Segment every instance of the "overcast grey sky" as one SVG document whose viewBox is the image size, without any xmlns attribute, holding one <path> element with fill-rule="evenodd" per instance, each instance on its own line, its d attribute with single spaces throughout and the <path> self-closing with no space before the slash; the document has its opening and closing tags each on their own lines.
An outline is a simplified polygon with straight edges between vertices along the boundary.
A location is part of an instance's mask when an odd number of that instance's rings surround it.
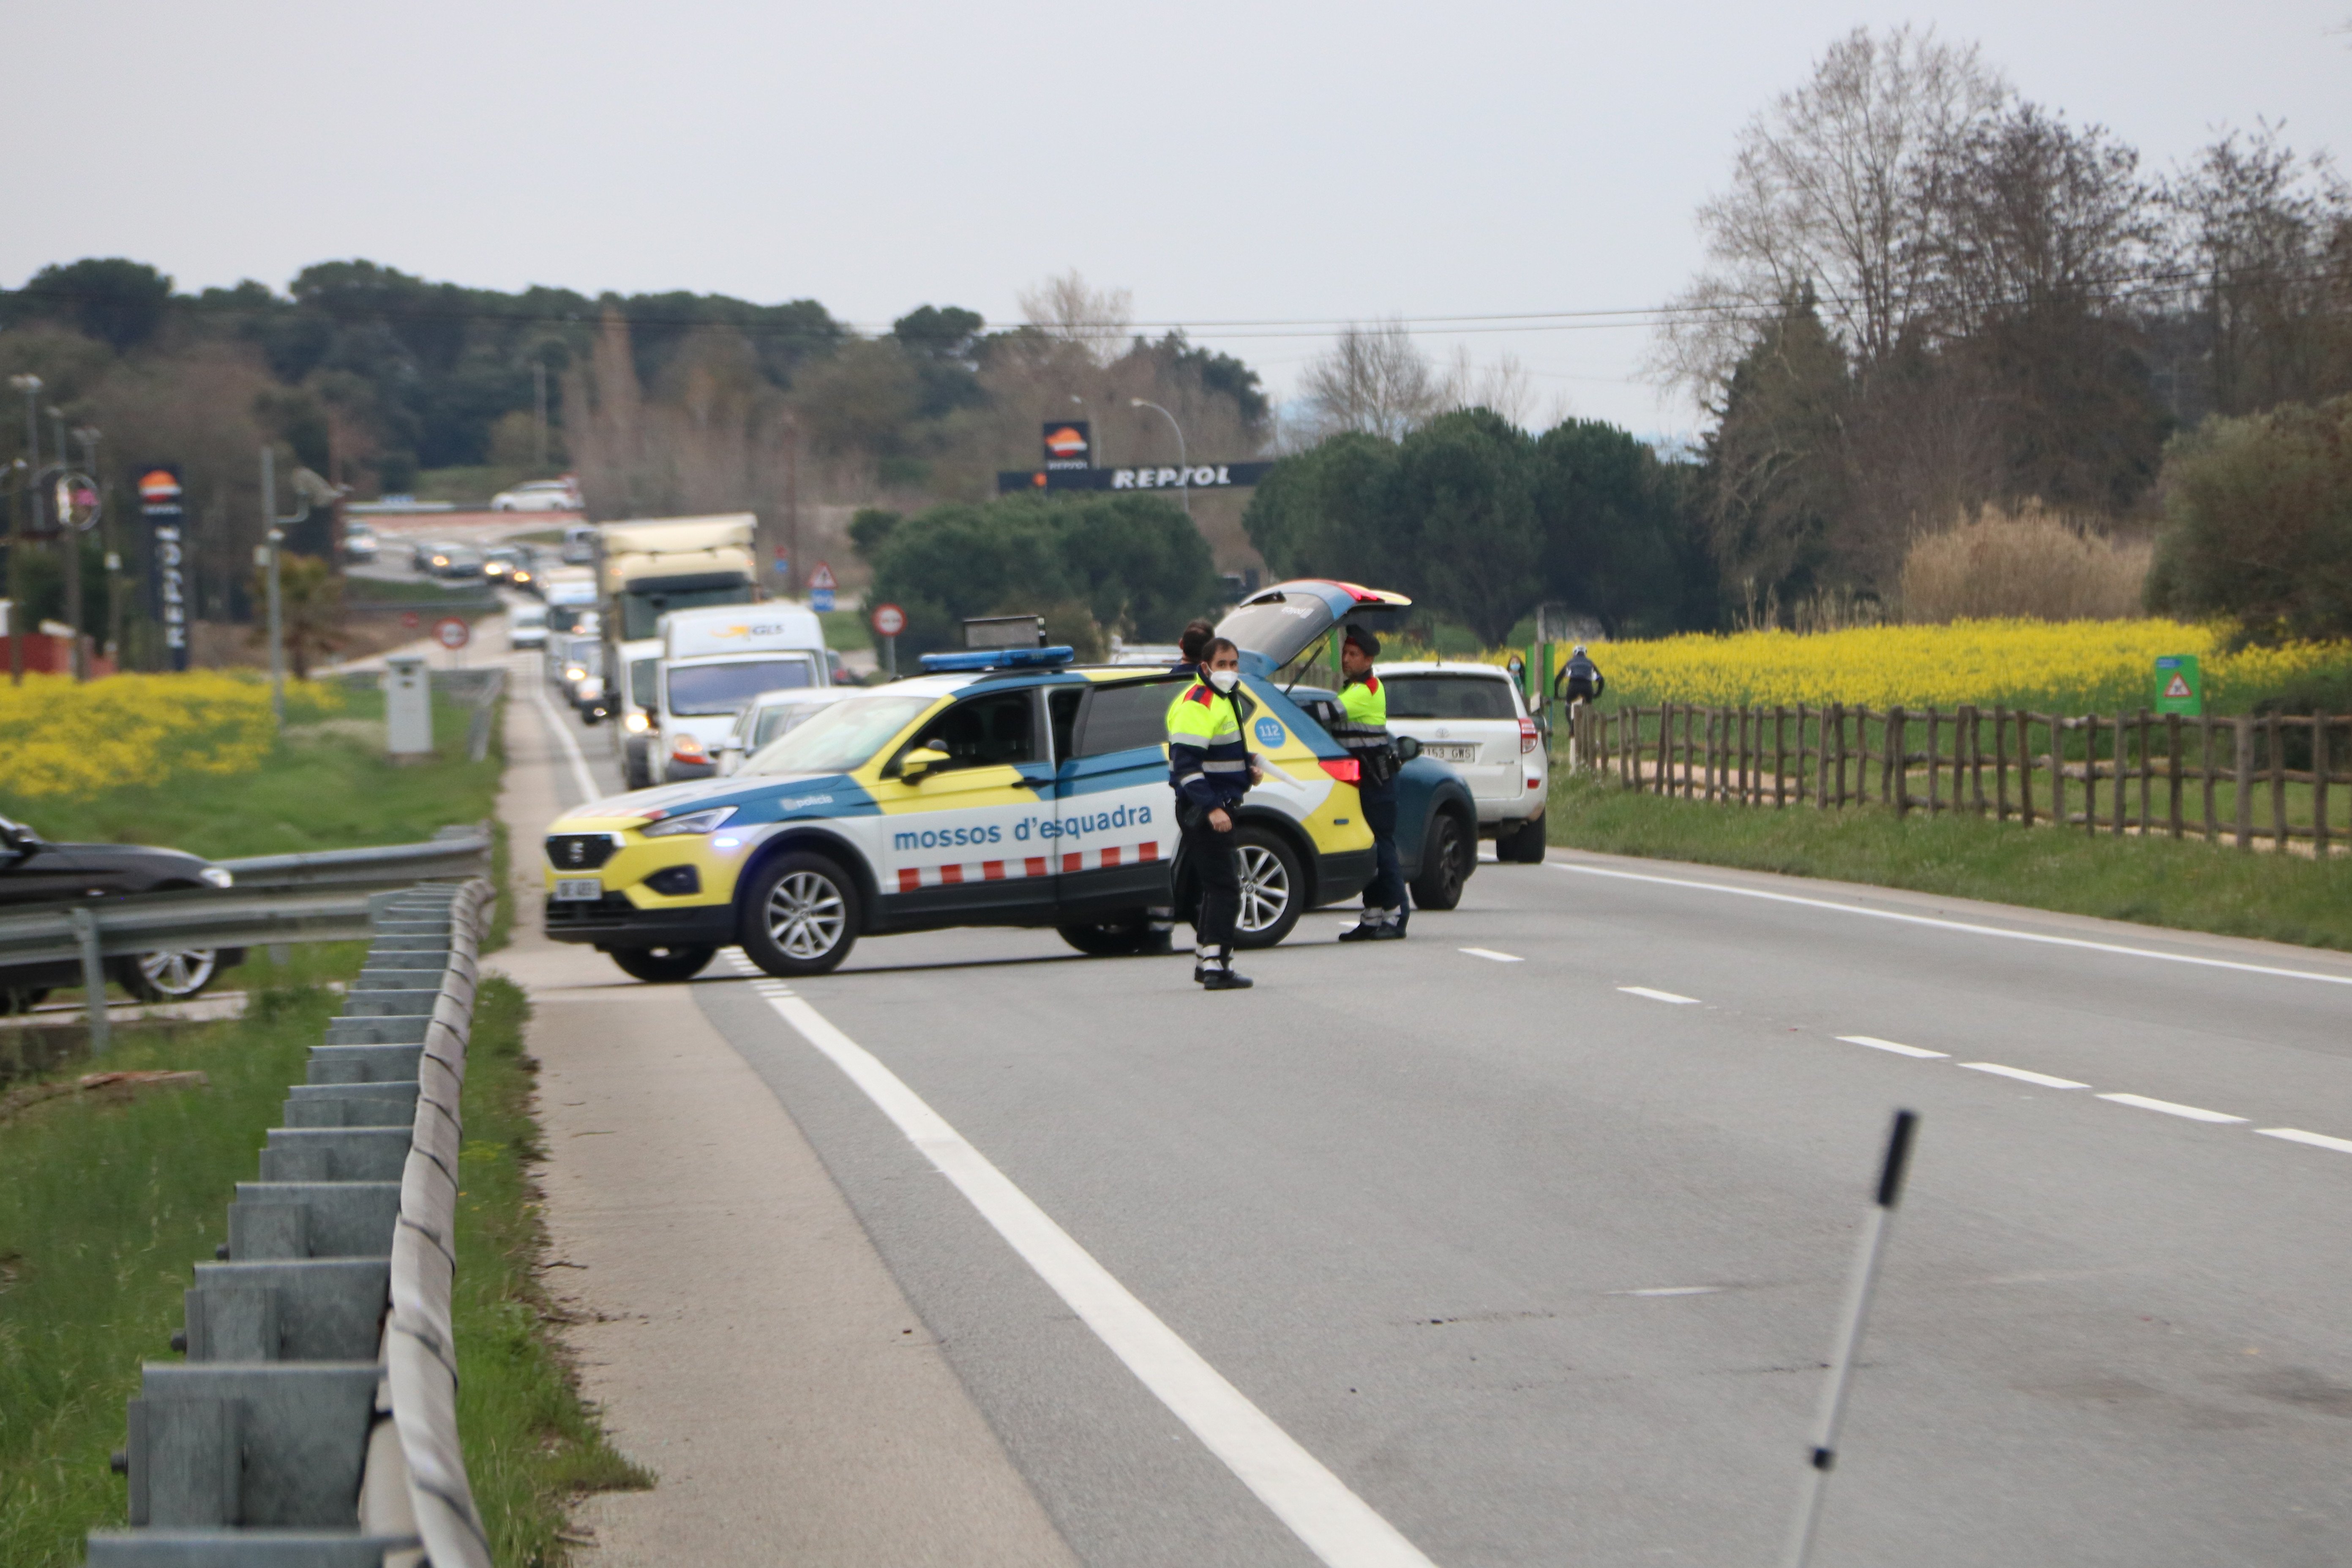
<svg viewBox="0 0 2352 1568">
<path fill-rule="evenodd" d="M 1139 321 L 1203 322 L 1468 315 L 1648 306 L 1671 294 L 1699 261 L 1692 209 L 1722 181 L 1737 129 L 1850 26 L 1912 22 L 1976 42 L 2026 96 L 2112 128 L 2161 170 L 2225 126 L 2284 121 L 2293 145 L 2352 150 L 2352 0 L 1888 5 L 1691 0 L 1681 5 L 1202 3 L 1186 6 L 806 3 L 423 0 L 361 6 L 327 0 L 85 0 L 11 11 L 0 111 L 0 282 L 83 255 L 147 259 L 190 289 L 254 277 L 280 287 L 306 263 L 352 256 L 472 286 L 717 291 L 768 301 L 810 296 L 864 328 L 931 301 L 1013 320 L 1020 287 L 1074 266 L 1097 284 L 1130 289 Z M 1622 329 L 1428 335 L 1433 353 L 1516 353 L 1549 397 L 1644 432 L 1690 430 L 1697 416 L 1638 377 L 1644 332 Z M 1281 396 L 1325 339 L 1199 325 L 1192 335 L 1246 357 Z"/>
</svg>

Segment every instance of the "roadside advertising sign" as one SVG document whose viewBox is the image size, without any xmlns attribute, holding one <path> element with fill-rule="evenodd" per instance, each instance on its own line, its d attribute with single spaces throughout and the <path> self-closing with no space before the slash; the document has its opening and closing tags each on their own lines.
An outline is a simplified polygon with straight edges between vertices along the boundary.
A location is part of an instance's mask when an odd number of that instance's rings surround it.
<svg viewBox="0 0 2352 1568">
<path fill-rule="evenodd" d="M 2196 716 L 2202 714 L 2202 688 L 2199 657 L 2194 655 L 2159 656 L 2155 662 L 2155 711 Z"/>
<path fill-rule="evenodd" d="M 1042 438 L 1045 467 L 1048 469 L 1084 469 L 1091 467 L 1090 424 L 1086 421 L 1050 421 L 1043 425 Z"/>
<path fill-rule="evenodd" d="M 148 536 L 147 587 L 150 616 L 161 629 L 163 663 L 171 671 L 186 671 L 190 660 L 187 538 L 181 471 L 177 465 L 156 465 L 138 473 L 134 480 Z"/>
<path fill-rule="evenodd" d="M 877 634 L 887 637 L 893 637 L 904 632 L 907 622 L 906 615 L 898 605 L 887 603 L 876 606 L 870 617 L 872 628 Z"/>
<path fill-rule="evenodd" d="M 1212 463 L 1151 468 L 1089 468 L 1083 463 L 1063 464 L 1049 462 L 1045 469 L 999 471 L 997 479 L 1000 494 L 1030 489 L 1193 490 L 1247 488 L 1258 484 L 1274 465 L 1270 462 Z"/>
<path fill-rule="evenodd" d="M 461 618 L 453 616 L 443 617 L 436 622 L 433 634 L 436 641 L 446 649 L 455 651 L 467 647 L 470 639 L 468 624 Z"/>
</svg>

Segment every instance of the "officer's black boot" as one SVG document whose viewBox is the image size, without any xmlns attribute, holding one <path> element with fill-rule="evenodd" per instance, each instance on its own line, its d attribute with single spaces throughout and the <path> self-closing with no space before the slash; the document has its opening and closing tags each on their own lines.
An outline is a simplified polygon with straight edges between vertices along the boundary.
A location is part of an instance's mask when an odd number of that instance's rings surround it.
<svg viewBox="0 0 2352 1568">
<path fill-rule="evenodd" d="M 1344 942 L 1349 942 L 1377 940 L 1382 935 L 1381 927 L 1383 914 L 1389 912 L 1368 906 L 1362 912 L 1358 924 L 1339 933 L 1338 940 Z"/>
<path fill-rule="evenodd" d="M 1210 952 L 1202 953 L 1195 971 L 1195 979 L 1205 990 L 1215 991 L 1250 988 L 1254 983 L 1233 970 L 1230 945 Z"/>
</svg>

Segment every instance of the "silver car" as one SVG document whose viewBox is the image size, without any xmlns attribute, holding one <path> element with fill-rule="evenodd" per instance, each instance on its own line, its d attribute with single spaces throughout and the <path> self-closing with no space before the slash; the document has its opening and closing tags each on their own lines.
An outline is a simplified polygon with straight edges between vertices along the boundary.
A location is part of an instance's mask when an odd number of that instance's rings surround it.
<svg viewBox="0 0 2352 1568">
<path fill-rule="evenodd" d="M 1495 839 L 1498 859 L 1532 864 L 1544 859 L 1549 767 L 1542 738 L 1516 682 L 1505 668 L 1478 663 L 1438 661 L 1376 665 L 1374 670 L 1386 693 L 1389 731 L 1419 741 L 1423 756 L 1449 766 L 1467 784 L 1477 807 L 1480 837 Z"/>
</svg>

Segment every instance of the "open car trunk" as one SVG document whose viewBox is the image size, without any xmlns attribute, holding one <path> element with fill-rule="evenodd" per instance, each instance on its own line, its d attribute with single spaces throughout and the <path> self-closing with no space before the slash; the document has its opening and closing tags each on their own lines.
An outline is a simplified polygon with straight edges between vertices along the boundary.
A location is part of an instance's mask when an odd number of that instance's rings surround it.
<svg viewBox="0 0 2352 1568">
<path fill-rule="evenodd" d="M 1273 584 L 1249 595 L 1217 625 L 1216 634 L 1235 643 L 1244 673 L 1270 678 L 1313 650 L 1329 633 L 1348 624 L 1361 625 L 1377 634 L 1392 634 L 1402 626 L 1412 602 L 1402 595 L 1328 580 L 1297 580 Z"/>
</svg>

